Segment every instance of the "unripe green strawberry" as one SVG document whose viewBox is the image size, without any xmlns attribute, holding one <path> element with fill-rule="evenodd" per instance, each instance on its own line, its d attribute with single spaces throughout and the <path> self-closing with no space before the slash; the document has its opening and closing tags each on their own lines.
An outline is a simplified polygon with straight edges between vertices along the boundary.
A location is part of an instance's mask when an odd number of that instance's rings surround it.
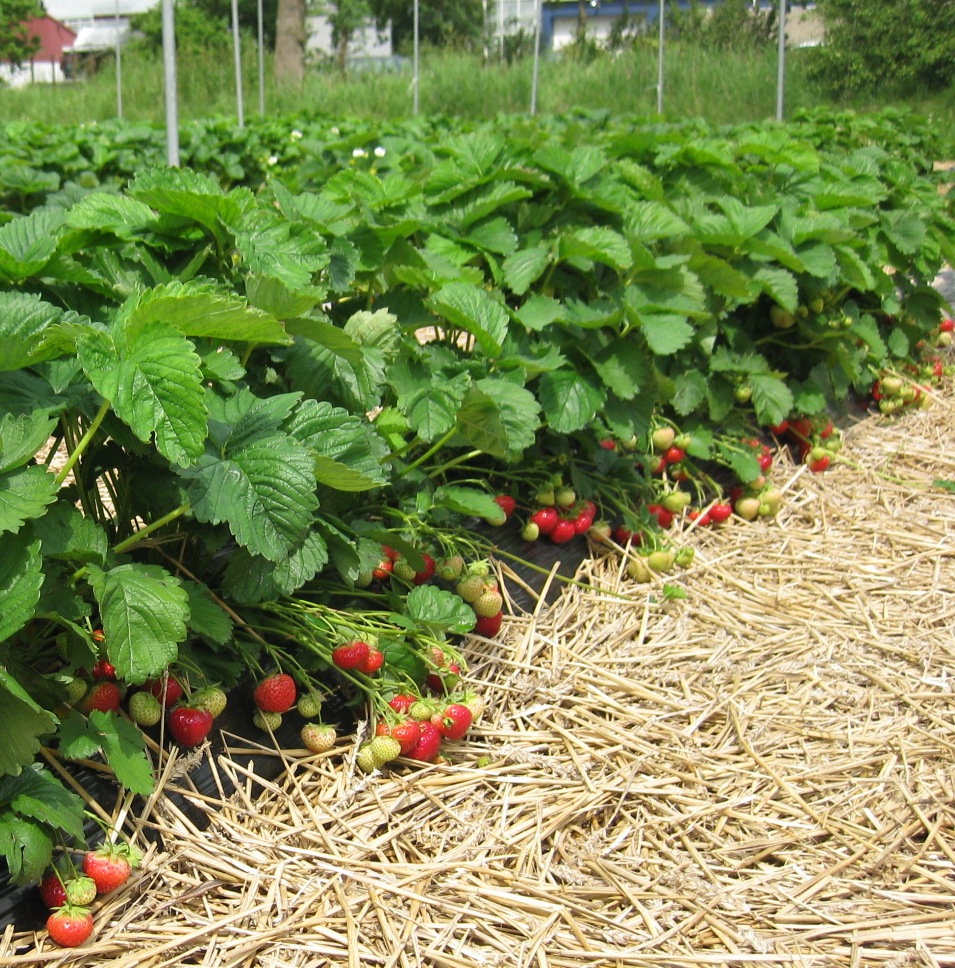
<svg viewBox="0 0 955 968">
<path fill-rule="evenodd" d="M 300 734 L 303 745 L 310 751 L 314 753 L 325 753 L 334 747 L 337 740 L 336 730 L 332 725 L 308 723 L 302 727 Z"/>
<path fill-rule="evenodd" d="M 565 508 L 569 508 L 575 504 L 577 500 L 577 496 L 575 491 L 572 487 L 566 486 L 557 490 L 555 494 L 555 503 L 560 507 Z"/>
<path fill-rule="evenodd" d="M 282 714 L 275 712 L 269 712 L 261 710 L 256 710 L 252 718 L 253 723 L 260 729 L 267 732 L 275 732 L 280 728 L 282 721 Z"/>
<path fill-rule="evenodd" d="M 403 580 L 408 581 L 413 581 L 415 574 L 415 570 L 407 560 L 406 558 L 400 557 L 394 561 L 392 573 Z"/>
<path fill-rule="evenodd" d="M 318 717 L 321 713 L 323 705 L 323 697 L 322 693 L 313 690 L 303 694 L 298 698 L 297 705 L 297 711 L 304 719 L 313 719 Z"/>
<path fill-rule="evenodd" d="M 646 563 L 650 570 L 657 573 L 667 573 L 671 571 L 675 562 L 675 556 L 673 552 L 662 550 L 657 550 L 650 553 L 646 560 Z"/>
<path fill-rule="evenodd" d="M 419 700 L 411 705 L 408 711 L 409 718 L 420 721 L 430 720 L 435 708 L 431 703 L 424 700 Z"/>
<path fill-rule="evenodd" d="M 227 704 L 227 697 L 225 692 L 217 686 L 208 686 L 193 694 L 191 698 L 191 704 L 196 708 L 204 709 L 216 718 L 223 712 Z"/>
<path fill-rule="evenodd" d="M 485 592 L 485 578 L 480 575 L 475 574 L 465 576 L 457 582 L 455 590 L 460 597 L 466 602 L 470 604 L 476 601 Z"/>
<path fill-rule="evenodd" d="M 140 691 L 135 693 L 129 698 L 128 710 L 131 720 L 142 727 L 150 727 L 156 725 L 162 717 L 163 709 L 157 698 L 148 692 Z"/>
<path fill-rule="evenodd" d="M 377 766 L 379 766 L 389 762 L 397 758 L 401 753 L 401 747 L 398 740 L 389 735 L 381 735 L 375 737 L 369 744 Z"/>
<path fill-rule="evenodd" d="M 442 560 L 437 567 L 436 571 L 437 575 L 441 580 L 450 582 L 458 580 L 464 570 L 465 562 L 461 555 L 452 555 Z"/>
<path fill-rule="evenodd" d="M 370 744 L 366 744 L 359 749 L 356 756 L 356 763 L 359 769 L 365 773 L 370 773 L 377 769 L 379 764 L 375 757 L 374 752 Z"/>
<path fill-rule="evenodd" d="M 473 721 L 476 722 L 481 718 L 486 708 L 486 701 L 482 695 L 474 694 L 460 700 L 461 704 L 466 706 L 471 710 Z"/>
<path fill-rule="evenodd" d="M 66 899 L 69 904 L 84 906 L 91 904 L 97 897 L 97 886 L 93 878 L 85 875 L 81 875 L 70 879 L 65 883 Z"/>
<path fill-rule="evenodd" d="M 497 614 L 502 610 L 503 604 L 503 598 L 499 592 L 486 590 L 472 603 L 472 607 L 476 615 L 480 617 L 490 617 Z"/>
<path fill-rule="evenodd" d="M 86 695 L 88 687 L 86 682 L 82 678 L 76 677 L 65 683 L 66 693 L 66 702 L 74 706 Z"/>
</svg>

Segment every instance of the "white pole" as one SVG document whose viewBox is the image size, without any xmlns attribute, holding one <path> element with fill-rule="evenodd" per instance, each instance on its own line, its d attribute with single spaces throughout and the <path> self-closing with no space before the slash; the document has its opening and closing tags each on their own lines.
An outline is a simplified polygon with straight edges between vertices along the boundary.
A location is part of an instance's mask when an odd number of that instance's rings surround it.
<svg viewBox="0 0 955 968">
<path fill-rule="evenodd" d="M 419 52 L 419 31 L 420 27 L 419 18 L 419 0 L 414 0 L 413 9 L 413 113 L 417 115 L 419 111 L 419 87 L 420 75 Z"/>
<path fill-rule="evenodd" d="M 264 116 L 265 112 L 265 66 L 263 4 L 263 0 L 257 0 L 258 67 L 258 79 L 259 113 Z"/>
<path fill-rule="evenodd" d="M 166 121 L 167 164 L 171 167 L 178 167 L 180 162 L 178 122 L 177 80 L 174 5 L 173 0 L 162 0 L 162 28 Z"/>
<path fill-rule="evenodd" d="M 663 111 L 664 69 L 665 16 L 665 0 L 660 0 L 658 15 L 659 20 L 658 31 L 658 71 L 657 94 L 657 113 L 662 115 Z"/>
<path fill-rule="evenodd" d="M 122 86 L 122 71 L 121 48 L 119 17 L 119 0 L 116 0 L 114 16 L 115 42 L 116 82 L 117 116 L 121 121 L 123 117 Z"/>
<path fill-rule="evenodd" d="M 779 0 L 778 27 L 778 59 L 776 121 L 782 121 L 784 114 L 785 63 L 786 9 L 786 0 Z"/>
<path fill-rule="evenodd" d="M 539 78 L 540 44 L 541 34 L 542 0 L 537 0 L 535 16 L 533 58 L 532 81 L 530 109 L 531 116 L 536 115 Z"/>
<path fill-rule="evenodd" d="M 238 0 L 232 0 L 232 24 L 236 86 L 237 119 L 239 128 L 244 128 L 244 99 L 241 54 L 241 47 L 238 12 Z"/>
</svg>

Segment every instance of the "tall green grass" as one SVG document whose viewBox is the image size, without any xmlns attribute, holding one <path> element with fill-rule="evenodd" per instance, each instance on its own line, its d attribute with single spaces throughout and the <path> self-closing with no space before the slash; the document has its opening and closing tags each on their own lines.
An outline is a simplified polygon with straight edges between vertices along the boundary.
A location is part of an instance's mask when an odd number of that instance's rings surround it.
<svg viewBox="0 0 955 968">
<path fill-rule="evenodd" d="M 737 52 L 671 44 L 666 49 L 663 94 L 663 117 L 672 121 L 695 116 L 714 123 L 739 123 L 775 117 L 777 67 L 776 50 Z M 657 114 L 657 55 L 653 45 L 615 56 L 603 56 L 587 62 L 543 58 L 540 64 L 537 110 L 543 114 L 563 114 L 576 109 L 648 116 Z M 419 84 L 419 112 L 477 119 L 530 111 L 532 62 L 482 65 L 473 55 L 433 50 L 422 57 Z M 410 67 L 399 71 L 360 71 L 344 75 L 322 70 L 312 70 L 302 90 L 278 89 L 273 82 L 271 61 L 266 67 L 266 113 L 280 116 L 308 110 L 334 116 L 394 119 L 413 113 L 413 85 Z M 109 61 L 98 73 L 81 82 L 0 90 L 0 121 L 23 120 L 47 123 L 100 121 L 117 116 L 115 66 Z M 236 114 L 235 76 L 231 51 L 182 58 L 178 67 L 180 117 L 185 120 Z M 955 97 L 941 95 L 934 100 L 897 98 L 881 103 L 835 104 L 809 79 L 806 64 L 812 50 L 789 51 L 785 90 L 785 115 L 820 105 L 868 110 L 894 105 L 937 116 L 942 125 L 955 125 Z M 123 116 L 129 120 L 162 123 L 165 115 L 162 64 L 157 57 L 129 51 L 121 62 Z M 258 69 L 254 51 L 248 48 L 244 61 L 244 98 L 247 117 L 259 112 Z"/>
</svg>

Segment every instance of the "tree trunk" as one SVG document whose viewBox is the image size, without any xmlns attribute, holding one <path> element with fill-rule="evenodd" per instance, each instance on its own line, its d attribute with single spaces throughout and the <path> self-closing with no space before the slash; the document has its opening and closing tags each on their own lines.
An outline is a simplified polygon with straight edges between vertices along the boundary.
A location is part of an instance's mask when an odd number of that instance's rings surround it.
<svg viewBox="0 0 955 968">
<path fill-rule="evenodd" d="M 306 7 L 306 0 L 278 0 L 276 27 L 275 62 L 275 77 L 278 85 L 301 87 L 305 75 Z"/>
</svg>

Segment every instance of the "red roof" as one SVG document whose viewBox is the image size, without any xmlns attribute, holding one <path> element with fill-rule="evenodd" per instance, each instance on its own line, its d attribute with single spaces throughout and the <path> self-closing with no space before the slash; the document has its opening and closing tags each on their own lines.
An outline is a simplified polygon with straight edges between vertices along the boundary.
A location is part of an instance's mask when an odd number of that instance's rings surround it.
<svg viewBox="0 0 955 968">
<path fill-rule="evenodd" d="M 31 60 L 38 61 L 61 63 L 63 56 L 63 49 L 72 46 L 77 36 L 75 32 L 60 22 L 48 16 L 27 20 L 25 25 L 31 37 L 38 37 L 41 45 Z"/>
</svg>

